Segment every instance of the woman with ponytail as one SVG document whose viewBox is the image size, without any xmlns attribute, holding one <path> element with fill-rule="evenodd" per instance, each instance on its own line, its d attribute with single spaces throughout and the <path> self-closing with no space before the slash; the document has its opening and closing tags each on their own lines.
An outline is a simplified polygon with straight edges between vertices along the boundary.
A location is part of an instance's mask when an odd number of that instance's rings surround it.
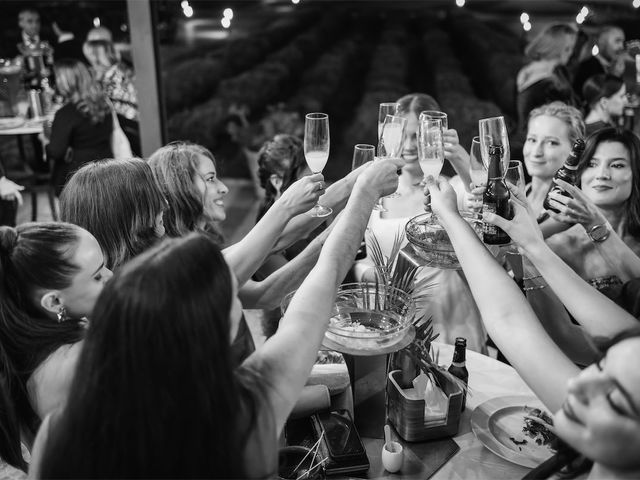
<svg viewBox="0 0 640 480">
<path fill-rule="evenodd" d="M 104 284 L 112 275 L 105 267 L 102 252 L 94 237 L 79 227 L 66 223 L 27 223 L 15 228 L 5 226 L 0 228 L 0 377 L 2 392 L 0 399 L 0 454 L 4 461 L 20 469 L 26 469 L 20 450 L 20 441 L 30 445 L 43 417 L 64 402 L 75 369 L 75 365 L 85 330 L 86 317 L 90 315 Z"/>
</svg>

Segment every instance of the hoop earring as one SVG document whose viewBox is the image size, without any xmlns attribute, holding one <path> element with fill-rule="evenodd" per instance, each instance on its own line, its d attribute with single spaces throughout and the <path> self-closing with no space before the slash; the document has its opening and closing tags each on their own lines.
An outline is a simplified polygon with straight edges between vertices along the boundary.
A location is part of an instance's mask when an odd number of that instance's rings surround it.
<svg viewBox="0 0 640 480">
<path fill-rule="evenodd" d="M 62 305 L 57 313 L 57 322 L 60 323 L 61 323 L 67 320 L 68 319 L 65 307 L 63 306 Z"/>
</svg>

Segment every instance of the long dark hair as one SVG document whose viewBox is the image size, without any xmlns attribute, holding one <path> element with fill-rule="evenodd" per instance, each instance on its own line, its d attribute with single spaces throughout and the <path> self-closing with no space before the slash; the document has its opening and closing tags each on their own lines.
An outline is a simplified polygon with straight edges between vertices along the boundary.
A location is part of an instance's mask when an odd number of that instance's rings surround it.
<svg viewBox="0 0 640 480">
<path fill-rule="evenodd" d="M 283 175 L 283 182 L 280 191 L 283 192 L 293 183 L 297 180 L 299 176 L 306 166 L 306 162 L 303 150 L 303 143 L 297 136 L 288 134 L 278 134 L 271 140 L 266 141 L 261 148 L 258 154 L 258 175 L 261 187 L 265 190 L 265 198 L 258 212 L 258 219 L 260 219 L 273 204 L 276 199 L 277 191 L 270 182 L 270 176 L 275 173 Z"/>
<path fill-rule="evenodd" d="M 164 219 L 167 235 L 171 237 L 179 237 L 198 230 L 201 222 L 205 219 L 206 225 L 203 230 L 213 235 L 221 245 L 225 241 L 216 223 L 204 218 L 204 198 L 195 185 L 194 179 L 198 174 L 198 156 L 201 155 L 211 160 L 216 165 L 215 157 L 207 148 L 191 142 L 177 141 L 168 144 L 158 149 L 149 157 L 148 162 L 152 169 L 154 177 L 168 204 L 168 207 L 164 214 Z"/>
<path fill-rule="evenodd" d="M 254 413 L 252 398 L 236 379 L 231 362 L 229 317 L 232 301 L 232 287 L 230 270 L 215 242 L 205 234 L 192 233 L 186 237 L 165 240 L 159 245 L 134 259 L 117 272 L 104 289 L 97 303 L 65 409 L 53 418 L 41 470 L 42 478 L 225 478 L 243 476 L 242 459 L 253 415 L 247 416 L 247 407 Z"/>
<path fill-rule="evenodd" d="M 582 93 L 585 103 L 585 110 L 590 111 L 601 98 L 609 98 L 619 91 L 623 87 L 624 81 L 620 78 L 612 75 L 598 74 L 588 78 L 585 82 L 582 88 Z"/>
<path fill-rule="evenodd" d="M 79 239 L 79 227 L 66 223 L 26 223 L 16 228 L 4 226 L 0 228 L 0 387 L 3 391 L 0 402 L 0 457 L 18 468 L 26 469 L 20 447 L 20 428 L 35 436 L 40 420 L 29 400 L 26 384 L 31 375 L 46 358 L 61 346 L 77 342 L 82 339 L 84 330 L 79 319 L 72 319 L 59 323 L 54 319 L 49 318 L 34 300 L 37 289 L 66 289 L 79 269 L 71 260 Z"/>
<path fill-rule="evenodd" d="M 61 220 L 81 226 L 94 235 L 105 254 L 105 267 L 113 270 L 134 256 L 144 251 L 157 241 L 155 230 L 157 216 L 165 209 L 166 203 L 154 179 L 151 169 L 147 163 L 139 158 L 100 160 L 86 164 L 73 174 L 60 195 Z"/>
<path fill-rule="evenodd" d="M 581 178 L 582 173 L 587 169 L 592 158 L 599 144 L 603 142 L 617 142 L 622 144 L 626 148 L 629 153 L 632 176 L 632 185 L 631 194 L 625 205 L 625 209 L 627 217 L 626 229 L 631 236 L 636 237 L 640 237 L 640 140 L 632 131 L 611 127 L 607 127 L 599 130 L 591 134 L 586 140 L 586 146 L 577 170 L 578 178 Z"/>
<path fill-rule="evenodd" d="M 101 86 L 92 76 L 88 69 L 81 61 L 70 59 L 61 59 L 55 63 L 55 67 L 56 85 L 60 94 L 69 102 L 73 104 L 79 112 L 90 120 L 92 124 L 97 124 L 103 121 L 110 113 L 110 107 Z"/>
</svg>

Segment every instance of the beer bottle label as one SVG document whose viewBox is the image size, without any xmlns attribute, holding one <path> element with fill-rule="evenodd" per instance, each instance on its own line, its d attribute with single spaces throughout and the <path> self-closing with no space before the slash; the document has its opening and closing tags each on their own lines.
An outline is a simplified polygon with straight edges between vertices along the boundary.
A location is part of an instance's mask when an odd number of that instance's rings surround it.
<svg viewBox="0 0 640 480">
<path fill-rule="evenodd" d="M 486 222 L 483 222 L 483 234 L 488 235 L 496 235 L 499 233 L 499 229 L 496 226 Z M 483 206 L 483 213 L 487 212 L 496 214 L 496 205 L 492 203 L 485 203 Z"/>
</svg>

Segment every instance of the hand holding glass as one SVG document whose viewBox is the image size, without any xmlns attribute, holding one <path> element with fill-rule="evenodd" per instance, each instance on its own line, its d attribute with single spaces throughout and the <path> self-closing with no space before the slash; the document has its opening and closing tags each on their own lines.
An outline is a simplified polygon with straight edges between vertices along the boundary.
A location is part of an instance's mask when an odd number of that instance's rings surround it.
<svg viewBox="0 0 640 480">
<path fill-rule="evenodd" d="M 307 163 L 313 173 L 321 173 L 325 166 L 328 160 L 330 146 L 329 125 L 328 115 L 324 113 L 309 113 L 305 117 L 304 152 Z M 326 217 L 332 213 L 332 209 L 316 203 L 311 212 L 312 217 Z"/>
</svg>

